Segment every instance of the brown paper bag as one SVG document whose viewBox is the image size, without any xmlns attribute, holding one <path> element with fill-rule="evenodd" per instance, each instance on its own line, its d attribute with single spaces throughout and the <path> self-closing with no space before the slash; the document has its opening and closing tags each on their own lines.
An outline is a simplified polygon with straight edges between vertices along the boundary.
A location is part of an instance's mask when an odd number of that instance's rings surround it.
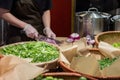
<svg viewBox="0 0 120 80">
<path fill-rule="evenodd" d="M 70 65 L 70 63 L 67 59 L 63 54 L 61 54 L 59 60 L 60 61 L 64 62 L 65 64 Z"/>
<path fill-rule="evenodd" d="M 77 55 L 77 50 L 78 46 L 77 45 L 73 45 L 72 47 L 67 48 L 62 51 L 63 54 L 69 62 L 71 62 L 73 57 Z"/>
<path fill-rule="evenodd" d="M 120 58 L 119 58 L 114 62 L 113 62 L 110 66 L 103 69 L 102 73 L 103 77 L 119 77 L 120 75 Z"/>
<path fill-rule="evenodd" d="M 78 51 L 81 53 L 79 56 L 86 56 L 84 57 L 92 56 L 96 58 L 98 60 L 102 59 L 104 56 L 95 48 L 96 49 L 92 48 L 92 49 L 85 48 Z"/>
<path fill-rule="evenodd" d="M 29 80 L 34 78 L 38 76 L 39 75 L 44 72 L 44 69 L 33 65 L 15 56 L 3 56 L 5 57 L 1 58 L 0 63 L 0 80 Z"/>
<path fill-rule="evenodd" d="M 78 72 L 90 75 L 95 76 L 100 76 L 99 67 L 99 65 L 96 59 L 94 58 L 96 57 L 91 56 L 87 57 L 81 56 L 83 57 L 74 57 L 71 63 L 70 67 L 74 70 Z"/>
<path fill-rule="evenodd" d="M 101 53 L 106 57 L 113 58 L 117 56 L 120 56 L 120 49 L 116 48 L 109 44 L 105 42 L 101 42 L 103 41 L 100 42 L 98 47 Z"/>
<path fill-rule="evenodd" d="M 90 50 L 89 52 L 88 48 L 85 48 L 78 51 L 81 53 L 79 56 L 83 56 L 87 57 L 91 55 Z"/>
</svg>

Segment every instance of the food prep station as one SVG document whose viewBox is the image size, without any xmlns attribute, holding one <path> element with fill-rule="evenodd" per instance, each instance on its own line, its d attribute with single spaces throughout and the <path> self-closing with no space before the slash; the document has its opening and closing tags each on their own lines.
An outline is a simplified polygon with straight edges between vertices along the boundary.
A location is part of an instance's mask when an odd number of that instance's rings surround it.
<svg viewBox="0 0 120 80">
<path fill-rule="evenodd" d="M 17 75 L 10 75 L 7 77 L 14 76 L 15 78 L 18 76 L 22 80 L 23 78 L 21 77 L 26 77 L 31 78 L 34 80 L 120 80 L 120 68 L 119 70 L 120 60 L 119 58 L 120 54 L 120 25 L 120 15 L 116 15 L 112 16 L 111 14 L 104 12 L 100 12 L 97 8 L 93 7 L 92 7 L 87 10 L 88 11 L 84 11 L 73 13 L 73 12 L 65 17 L 64 18 L 69 17 L 73 20 L 67 22 L 64 24 L 62 24 L 64 20 L 61 20 L 60 16 L 57 18 L 60 18 L 61 22 L 56 22 L 55 16 L 59 16 L 57 14 L 53 16 L 52 14 L 53 23 L 55 21 L 54 25 L 52 22 L 52 27 L 55 31 L 57 35 L 61 35 L 56 37 L 56 39 L 49 38 L 41 35 L 38 39 L 35 39 L 35 42 L 44 42 L 49 44 L 56 48 L 60 54 L 59 53 L 59 58 L 57 55 L 57 59 L 53 60 L 54 61 L 49 61 L 34 63 L 33 62 L 31 66 L 31 59 L 29 58 L 25 59 L 23 58 L 19 60 L 20 54 L 16 54 L 19 56 L 13 57 L 9 57 L 8 55 L 8 59 L 5 57 L 6 61 L 0 62 L 1 63 L 6 63 L 8 64 L 4 64 L 0 70 L 1 72 L 3 68 L 10 70 L 11 68 L 11 73 L 8 72 L 8 74 L 15 74 L 14 71 L 21 74 L 28 74 L 24 76 Z M 0 50 L 5 47 L 9 46 L 10 45 L 6 45 L 6 41 L 7 37 L 5 33 L 7 28 L 9 24 L 4 21 L 5 20 L 0 20 L 0 33 L 1 31 L 0 38 Z M 29 41 L 27 42 L 20 42 L 11 44 L 9 44 L 15 46 L 13 45 L 24 44 L 29 43 Z M 0 54 L 0 59 L 2 60 L 6 55 Z M 41 57 L 37 56 L 40 54 L 36 54 L 32 56 L 36 57 L 40 59 Z M 61 25 L 64 27 L 65 33 L 62 32 Z M 58 30 L 53 28 L 57 26 L 60 24 L 60 27 L 58 27 Z M 47 50 L 45 50 L 44 51 L 45 47 L 42 52 L 47 52 Z M 54 53 L 50 54 L 52 52 L 50 52 L 47 54 L 51 55 Z M 23 61 L 27 59 L 27 63 L 25 62 Z M 6 65 L 10 67 L 10 69 L 7 68 Z M 15 66 L 16 64 L 21 67 L 19 67 Z M 35 52 L 37 53 L 37 51 L 32 51 L 30 52 Z M 64 16 L 67 14 L 66 13 L 62 15 Z M 47 59 L 51 56 L 44 58 Z M 11 64 L 8 63 L 13 63 L 11 67 Z M 111 27 L 112 25 L 112 30 L 110 29 Z M 35 44 L 41 47 L 38 45 L 39 43 Z M 26 48 L 27 49 L 28 48 L 24 46 L 24 48 Z M 33 73 L 34 74 L 29 74 L 29 73 Z M 4 51 L 8 49 L 6 47 L 6 49 Z M 43 59 L 44 55 L 42 55 Z M 24 65 L 22 64 L 20 63 L 24 63 Z M 73 7 L 72 10 L 74 10 Z M 28 64 L 29 61 L 30 64 Z M 71 21 L 71 26 L 70 24 Z M 31 45 L 34 46 L 36 45 Z M 21 51 L 23 50 L 18 50 Z M 4 75 L 3 78 L 5 77 Z"/>
</svg>

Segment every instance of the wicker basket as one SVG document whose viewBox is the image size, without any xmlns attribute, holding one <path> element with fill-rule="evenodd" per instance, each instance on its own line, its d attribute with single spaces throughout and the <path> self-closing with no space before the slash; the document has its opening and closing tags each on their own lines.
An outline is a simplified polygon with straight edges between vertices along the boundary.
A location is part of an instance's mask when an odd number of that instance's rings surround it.
<svg viewBox="0 0 120 80">
<path fill-rule="evenodd" d="M 110 44 L 112 44 L 116 42 L 120 42 L 120 31 L 106 31 L 108 32 L 103 32 L 98 34 L 98 35 L 95 36 L 96 45 L 98 45 L 100 41 L 102 41 L 106 42 Z"/>
<path fill-rule="evenodd" d="M 58 62 L 57 64 L 59 58 L 57 58 L 55 59 L 50 61 L 42 62 L 32 63 L 32 64 L 37 66 L 42 67 L 46 66 L 47 69 L 54 69 L 58 66 Z M 15 45 L 29 43 L 34 42 L 36 41 L 27 41 L 23 42 L 19 42 L 7 45 L 1 46 L 0 49 L 1 49 L 8 46 L 14 46 Z M 56 45 L 49 43 L 48 44 L 52 45 L 58 49 L 59 53 L 61 53 L 61 52 L 60 48 Z M 23 59 L 24 59 L 24 58 L 23 57 Z"/>
<path fill-rule="evenodd" d="M 116 77 L 105 77 L 107 78 L 101 77 L 97 77 L 85 74 L 78 72 L 77 72 L 70 68 L 66 66 L 64 62 L 60 61 L 59 63 L 61 68 L 64 70 L 62 71 L 69 72 L 75 72 L 81 74 L 82 76 L 91 77 L 92 77 L 99 80 L 120 80 L 120 76 Z M 94 49 L 89 49 L 89 50 L 91 53 L 100 54 L 100 51 L 96 48 L 92 48 Z"/>
<path fill-rule="evenodd" d="M 44 77 L 51 76 L 57 78 L 61 78 L 65 80 L 79 80 L 79 79 L 81 76 L 81 74 L 72 72 L 50 72 L 48 73 L 44 73 L 43 75 Z M 96 79 L 91 77 L 87 77 L 86 76 L 87 80 L 98 80 Z M 83 75 L 82 77 L 84 77 Z"/>
</svg>

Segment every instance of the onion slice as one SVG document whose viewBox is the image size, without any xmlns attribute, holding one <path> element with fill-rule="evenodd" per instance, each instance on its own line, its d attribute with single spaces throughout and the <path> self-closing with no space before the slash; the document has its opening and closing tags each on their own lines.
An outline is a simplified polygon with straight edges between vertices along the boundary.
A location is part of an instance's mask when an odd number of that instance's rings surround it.
<svg viewBox="0 0 120 80">
<path fill-rule="evenodd" d="M 80 38 L 79 34 L 77 33 L 73 33 L 68 37 L 74 39 L 75 40 L 79 40 Z"/>
<path fill-rule="evenodd" d="M 67 42 L 74 42 L 75 40 L 79 40 L 80 38 L 79 34 L 77 33 L 74 33 L 70 34 L 70 35 L 67 40 Z"/>
</svg>

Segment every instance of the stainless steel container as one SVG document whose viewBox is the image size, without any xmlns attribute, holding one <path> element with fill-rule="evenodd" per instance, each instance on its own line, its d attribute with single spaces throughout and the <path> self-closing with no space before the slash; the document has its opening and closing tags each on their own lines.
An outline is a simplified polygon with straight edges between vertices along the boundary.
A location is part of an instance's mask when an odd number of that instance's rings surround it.
<svg viewBox="0 0 120 80">
<path fill-rule="evenodd" d="M 95 35 L 101 32 L 109 29 L 110 16 L 112 16 L 110 14 L 102 12 L 100 12 L 95 8 L 89 8 L 88 11 L 78 12 L 76 14 L 76 20 L 75 24 L 76 22 L 77 31 L 80 35 L 82 37 L 87 35 L 87 34 L 91 35 Z"/>
<path fill-rule="evenodd" d="M 114 24 L 113 27 L 114 25 L 114 30 L 119 31 L 120 31 L 120 15 L 116 15 L 112 17 L 111 20 Z"/>
</svg>

